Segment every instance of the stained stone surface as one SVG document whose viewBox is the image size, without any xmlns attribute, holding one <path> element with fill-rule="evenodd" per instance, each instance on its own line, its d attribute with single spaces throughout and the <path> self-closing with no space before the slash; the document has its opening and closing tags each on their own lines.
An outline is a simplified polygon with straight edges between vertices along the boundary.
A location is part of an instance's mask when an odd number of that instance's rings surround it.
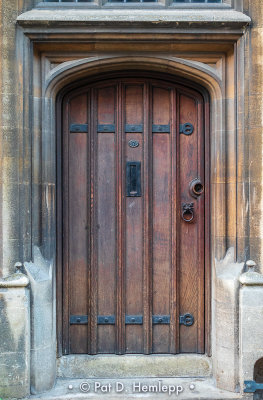
<svg viewBox="0 0 263 400">
<path fill-rule="evenodd" d="M 191 376 L 195 377 L 198 376 L 207 377 L 211 376 L 212 371 L 211 364 L 211 358 L 203 355 L 189 354 L 182 354 L 180 355 L 155 355 L 151 356 L 143 355 L 126 355 L 122 356 L 108 355 L 98 355 L 94 356 L 82 355 L 75 355 L 65 356 L 58 359 L 58 377 L 65 378 L 92 378 L 117 378 L 150 376 L 161 377 Z"/>
<path fill-rule="evenodd" d="M 55 289 L 54 285 L 55 281 L 53 264 L 43 258 L 39 249 L 35 246 L 34 251 L 34 262 L 25 263 L 24 266 L 29 278 L 31 287 L 31 319 L 32 323 L 31 332 L 32 337 L 31 346 L 31 393 L 40 393 L 51 389 L 54 384 L 56 376 L 56 324 L 55 301 Z"/>
<path fill-rule="evenodd" d="M 240 291 L 240 362 L 241 368 L 240 375 L 240 379 L 243 389 L 243 384 L 245 380 L 254 380 L 254 368 L 256 361 L 263 357 L 263 334 L 262 336 L 263 328 L 263 275 L 252 271 L 247 271 L 240 278 L 240 282 L 242 283 L 242 287 Z"/>
<path fill-rule="evenodd" d="M 16 397 L 21 398 L 29 395 L 30 391 L 30 302 L 28 285 L 29 281 L 23 274 L 15 274 L 5 279 L 0 279 L 0 325 L 1 329 L 0 352 L 0 394 L 1 398 Z"/>
<path fill-rule="evenodd" d="M 230 248 L 227 253 L 224 259 L 220 261 L 216 261 L 215 275 L 213 291 L 213 314 L 214 316 L 212 337 L 213 339 L 213 361 L 214 375 L 216 379 L 218 387 L 234 392 L 239 390 L 239 365 L 238 361 L 239 353 L 239 319 L 238 315 L 239 301 L 239 278 L 244 268 L 244 263 L 235 263 L 234 248 Z"/>
</svg>

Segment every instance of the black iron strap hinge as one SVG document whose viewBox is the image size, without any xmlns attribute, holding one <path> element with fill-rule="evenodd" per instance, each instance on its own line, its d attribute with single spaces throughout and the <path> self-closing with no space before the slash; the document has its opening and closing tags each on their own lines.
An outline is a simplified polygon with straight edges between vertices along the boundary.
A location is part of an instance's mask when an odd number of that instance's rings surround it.
<svg viewBox="0 0 263 400">
<path fill-rule="evenodd" d="M 78 324 L 88 324 L 88 315 L 71 315 L 70 318 L 70 323 L 71 325 Z"/>
<path fill-rule="evenodd" d="M 97 318 L 97 325 L 115 325 L 116 320 L 114 315 L 98 315 Z M 88 324 L 89 319 L 87 315 L 70 315 L 70 325 L 83 325 Z M 143 315 L 125 315 L 125 325 L 143 325 Z M 170 315 L 152 315 L 152 323 L 155 325 L 160 324 L 158 325 L 165 324 L 170 324 Z M 179 323 L 188 327 L 194 325 L 194 318 L 191 314 L 187 313 L 188 314 L 180 315 L 179 319 Z"/>
<path fill-rule="evenodd" d="M 244 392 L 247 393 L 254 393 L 258 390 L 263 390 L 263 383 L 258 383 L 254 381 L 244 381 L 245 387 Z"/>
<path fill-rule="evenodd" d="M 70 127 L 70 132 L 73 133 L 88 133 L 88 124 L 71 124 Z"/>
<path fill-rule="evenodd" d="M 153 124 L 152 127 L 152 132 L 155 133 L 170 133 L 170 126 L 169 124 L 165 124 L 161 125 Z"/>
</svg>

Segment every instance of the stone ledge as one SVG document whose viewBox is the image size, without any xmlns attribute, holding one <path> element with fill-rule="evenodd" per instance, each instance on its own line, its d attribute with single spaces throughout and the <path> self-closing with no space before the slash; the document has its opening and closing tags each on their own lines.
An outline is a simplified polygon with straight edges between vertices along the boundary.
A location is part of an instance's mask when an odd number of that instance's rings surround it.
<svg viewBox="0 0 263 400">
<path fill-rule="evenodd" d="M 0 280 L 0 289 L 3 288 L 8 288 L 23 287 L 27 287 L 29 284 L 29 280 L 27 276 L 21 273 L 16 273 L 8 277 L 1 279 Z"/>
<path fill-rule="evenodd" d="M 207 26 L 222 26 L 226 27 L 231 26 L 241 28 L 247 26 L 251 21 L 250 17 L 240 12 L 232 10 L 221 10 L 217 9 L 213 10 L 193 10 L 171 9 L 159 10 L 161 9 L 136 9 L 132 10 L 128 9 L 80 9 L 59 9 L 55 12 L 52 10 L 35 9 L 28 12 L 21 14 L 17 19 L 18 24 L 24 26 L 46 25 L 50 26 L 55 25 L 64 25 L 83 24 L 88 25 L 101 24 L 105 25 L 110 24 L 127 25 L 139 23 L 154 25 L 157 27 L 164 26 L 171 24 L 175 27 L 187 26 L 203 28 Z"/>
<path fill-rule="evenodd" d="M 154 377 L 169 377 L 196 376 L 207 377 L 212 375 L 211 359 L 204 355 L 184 354 L 178 355 L 125 355 L 121 356 L 111 355 L 98 355 L 94 356 L 84 355 L 74 355 L 64 356 L 58 359 L 58 377 L 65 378 L 115 378 Z"/>
<path fill-rule="evenodd" d="M 95 378 L 95 380 L 87 379 L 88 380 L 78 379 L 58 379 L 54 389 L 44 394 L 30 397 L 30 400 L 35 400 L 39 399 L 48 400 L 91 400 L 95 399 L 100 400 L 104 398 L 110 400 L 114 400 L 119 399 L 124 400 L 135 399 L 133 400 L 148 399 L 154 399 L 159 400 L 173 399 L 177 398 L 183 400 L 232 400 L 243 399 L 241 400 L 253 399 L 250 394 L 242 397 L 240 393 L 232 393 L 216 388 L 213 379 L 189 378 L 167 378 L 157 379 L 153 378 L 129 379 L 120 379 L 116 380 Z M 133 384 L 139 383 L 148 387 L 157 385 L 158 392 L 142 392 L 134 391 Z M 176 392 L 169 394 L 158 390 L 166 385 L 168 388 L 169 386 L 182 387 L 183 391 L 176 395 Z M 94 393 L 95 382 L 105 385 L 111 385 L 110 392 L 100 392 Z M 80 385 L 87 382 L 90 386 L 89 392 L 81 394 Z M 116 393 L 116 386 L 117 382 L 124 384 L 124 389 L 122 393 Z"/>
</svg>

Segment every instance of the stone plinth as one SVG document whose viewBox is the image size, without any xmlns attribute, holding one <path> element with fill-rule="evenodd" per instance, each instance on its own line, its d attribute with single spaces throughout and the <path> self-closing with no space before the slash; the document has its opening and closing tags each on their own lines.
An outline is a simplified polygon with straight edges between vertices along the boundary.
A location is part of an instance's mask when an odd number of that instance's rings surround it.
<svg viewBox="0 0 263 400">
<path fill-rule="evenodd" d="M 240 276 L 240 282 L 242 285 L 240 292 L 240 380 L 241 388 L 244 389 L 244 380 L 253 380 L 254 376 L 254 366 L 257 360 L 263 356 L 263 334 L 262 336 L 263 328 L 263 275 L 260 274 L 250 269 L 250 270 Z"/>
<path fill-rule="evenodd" d="M 0 322 L 1 330 L 0 353 L 0 394 L 1 398 L 22 398 L 30 395 L 30 298 L 28 286 L 29 282 L 28 278 L 23 273 L 17 273 L 4 279 L 0 279 Z"/>
</svg>

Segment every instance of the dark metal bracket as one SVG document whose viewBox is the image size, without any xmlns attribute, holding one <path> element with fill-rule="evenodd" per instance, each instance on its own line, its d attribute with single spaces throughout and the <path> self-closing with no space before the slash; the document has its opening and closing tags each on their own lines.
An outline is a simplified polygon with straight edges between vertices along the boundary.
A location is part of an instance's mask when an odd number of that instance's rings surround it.
<svg viewBox="0 0 263 400">
<path fill-rule="evenodd" d="M 263 383 L 258 383 L 254 381 L 244 381 L 245 387 L 244 392 L 247 393 L 254 393 L 258 390 L 263 390 Z"/>
<path fill-rule="evenodd" d="M 97 323 L 100 325 L 114 325 L 115 323 L 115 317 L 114 315 L 110 315 L 108 316 L 98 316 L 97 319 Z"/>
<path fill-rule="evenodd" d="M 125 324 L 128 325 L 128 324 L 135 325 L 142 325 L 143 323 L 143 316 L 141 315 L 126 315 L 125 318 Z"/>
<path fill-rule="evenodd" d="M 73 133 L 88 133 L 88 124 L 71 124 L 70 127 L 70 132 Z"/>
<path fill-rule="evenodd" d="M 71 325 L 78 324 L 76 325 L 88 324 L 88 315 L 71 315 L 70 318 L 70 323 Z"/>
<path fill-rule="evenodd" d="M 153 124 L 152 127 L 152 132 L 155 133 L 170 133 L 170 126 L 169 124 L 163 125 L 159 125 Z"/>
<path fill-rule="evenodd" d="M 141 124 L 134 124 L 136 125 L 130 124 L 126 124 L 125 127 L 125 133 L 142 133 L 143 131 L 143 125 Z"/>
<path fill-rule="evenodd" d="M 100 133 L 115 133 L 115 124 L 98 124 L 97 128 L 97 132 Z"/>
<path fill-rule="evenodd" d="M 170 315 L 153 315 L 152 318 L 152 323 L 155 324 L 170 324 Z"/>
<path fill-rule="evenodd" d="M 84 325 L 88 324 L 89 319 L 88 315 L 70 315 L 70 325 Z M 98 325 L 115 325 L 116 320 L 114 315 L 97 315 L 97 321 Z M 125 315 L 125 325 L 143 325 L 143 315 Z M 170 315 L 152 315 L 152 323 L 155 325 L 166 324 L 170 324 Z M 188 326 L 192 326 L 194 322 L 194 318 L 190 313 L 179 316 L 179 323 Z"/>
</svg>

